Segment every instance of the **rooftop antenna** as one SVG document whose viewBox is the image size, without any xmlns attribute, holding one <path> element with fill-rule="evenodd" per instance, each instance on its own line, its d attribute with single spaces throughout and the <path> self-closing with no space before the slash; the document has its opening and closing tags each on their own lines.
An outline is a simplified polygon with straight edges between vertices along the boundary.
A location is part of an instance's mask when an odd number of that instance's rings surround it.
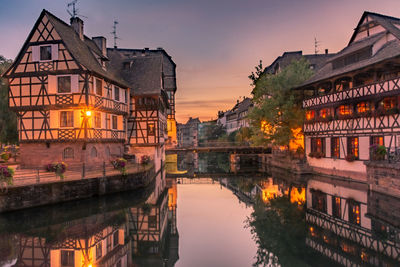
<svg viewBox="0 0 400 267">
<path fill-rule="evenodd" d="M 80 15 L 78 14 L 79 10 L 76 7 L 76 3 L 77 5 L 78 0 L 73 0 L 72 2 L 68 3 L 67 8 L 68 6 L 67 11 L 71 17 L 72 18 L 74 18 L 78 16 L 78 15 L 82 17 L 87 18 L 86 16 Z M 71 8 L 72 5 L 72 10 L 70 10 Z"/>
<path fill-rule="evenodd" d="M 318 47 L 320 43 L 315 36 L 314 40 L 314 44 L 315 54 L 318 54 L 319 50 L 318 51 Z"/>
<path fill-rule="evenodd" d="M 77 10 L 76 5 L 78 0 L 73 0 L 72 2 L 68 3 L 67 8 L 68 6 L 67 11 L 73 19 L 74 18 L 76 17 L 78 13 L 78 8 Z M 72 12 L 70 9 L 72 5 Z"/>
<path fill-rule="evenodd" d="M 117 36 L 117 27 L 118 21 L 116 20 L 114 20 L 113 31 L 110 33 L 113 34 L 114 38 L 113 36 L 114 40 L 114 48 L 117 48 L 117 39 L 121 39 Z"/>
</svg>

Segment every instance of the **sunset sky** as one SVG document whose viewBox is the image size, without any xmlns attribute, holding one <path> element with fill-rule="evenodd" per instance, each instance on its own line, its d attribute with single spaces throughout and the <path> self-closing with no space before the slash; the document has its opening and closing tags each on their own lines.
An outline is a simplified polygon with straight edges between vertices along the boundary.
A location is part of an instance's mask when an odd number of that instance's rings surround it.
<svg viewBox="0 0 400 267">
<path fill-rule="evenodd" d="M 198 117 L 202 120 L 208 120 L 216 117 L 217 111 L 231 108 L 239 97 L 250 96 L 251 88 L 248 76 L 261 58 L 266 66 L 285 51 L 303 50 L 304 53 L 314 53 L 314 37 L 320 42 L 319 49 L 321 53 L 327 48 L 331 52 L 337 52 L 346 45 L 363 12 L 370 11 L 400 17 L 400 0 L 342 0 L 330 1 L 318 0 L 141 0 L 79 0 L 78 4 L 79 12 L 85 22 L 85 33 L 88 37 L 103 35 L 108 39 L 108 47 L 112 47 L 112 26 L 114 18 L 118 20 L 118 48 L 153 48 L 162 47 L 170 54 L 177 65 L 177 77 L 178 89 L 176 98 L 177 122 L 185 122 L 189 116 Z M 39 15 L 42 9 L 46 9 L 65 21 L 69 23 L 69 16 L 66 10 L 68 0 L 0 0 L 0 55 L 14 59 Z"/>
</svg>

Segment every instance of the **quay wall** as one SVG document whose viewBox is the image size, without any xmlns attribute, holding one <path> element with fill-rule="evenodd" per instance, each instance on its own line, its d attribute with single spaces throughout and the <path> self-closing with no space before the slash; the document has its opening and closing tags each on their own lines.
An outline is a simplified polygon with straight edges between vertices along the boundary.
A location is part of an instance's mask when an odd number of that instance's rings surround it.
<svg viewBox="0 0 400 267">
<path fill-rule="evenodd" d="M 51 204 L 87 198 L 142 188 L 148 186 L 154 179 L 157 174 L 153 165 L 151 168 L 140 172 L 126 175 L 118 175 L 85 179 L 79 180 L 61 181 L 39 184 L 35 184 L 17 187 L 10 187 L 5 190 L 0 190 L 0 213 Z"/>
<path fill-rule="evenodd" d="M 370 189 L 374 191 L 395 196 L 400 196 L 400 163 L 390 163 L 383 161 L 378 161 L 376 162 L 366 162 L 365 164 L 367 168 L 367 178 L 370 185 Z"/>
</svg>

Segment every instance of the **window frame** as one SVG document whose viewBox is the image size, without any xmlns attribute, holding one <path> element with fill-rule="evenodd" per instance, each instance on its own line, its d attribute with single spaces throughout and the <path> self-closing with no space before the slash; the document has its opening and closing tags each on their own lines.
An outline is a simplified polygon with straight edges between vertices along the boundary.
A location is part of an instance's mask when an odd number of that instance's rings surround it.
<svg viewBox="0 0 400 267">
<path fill-rule="evenodd" d="M 71 94 L 72 92 L 72 79 L 71 75 L 58 75 L 57 77 L 56 75 L 57 81 L 57 93 L 60 94 Z M 64 78 L 69 78 L 69 91 L 60 91 L 60 79 L 66 79 Z"/>
<path fill-rule="evenodd" d="M 331 158 L 335 158 L 339 159 L 340 157 L 340 137 L 332 137 L 331 140 Z M 337 156 L 336 153 L 333 153 L 336 151 L 335 147 L 337 147 Z"/>
<path fill-rule="evenodd" d="M 118 116 L 114 115 L 113 114 L 111 119 L 112 121 L 111 125 L 113 130 L 117 130 L 118 128 Z"/>
<path fill-rule="evenodd" d="M 63 110 L 65 111 L 60 111 L 59 114 L 59 127 L 62 128 L 74 128 L 74 111 L 67 111 Z M 71 119 L 71 125 L 62 125 L 63 119 L 62 120 L 63 115 L 61 114 L 72 114 Z M 68 119 L 66 119 L 66 122 L 68 122 Z"/>
<path fill-rule="evenodd" d="M 51 44 L 47 44 L 45 45 L 40 45 L 39 48 L 39 61 L 42 62 L 46 62 L 53 61 L 52 53 L 53 51 L 52 46 Z M 46 47 L 50 48 L 50 59 L 42 59 L 42 48 L 48 48 Z"/>
<path fill-rule="evenodd" d="M 101 79 L 97 78 L 96 79 L 96 88 L 95 88 L 96 90 L 95 91 L 96 95 L 101 96 L 103 96 L 103 81 Z"/>
<path fill-rule="evenodd" d="M 120 102 L 121 97 L 120 96 L 120 88 L 118 86 L 114 86 L 114 100 Z"/>
<path fill-rule="evenodd" d="M 351 154 L 354 155 L 357 160 L 359 159 L 359 137 L 357 136 L 350 136 L 352 137 L 347 137 L 347 155 Z"/>
</svg>

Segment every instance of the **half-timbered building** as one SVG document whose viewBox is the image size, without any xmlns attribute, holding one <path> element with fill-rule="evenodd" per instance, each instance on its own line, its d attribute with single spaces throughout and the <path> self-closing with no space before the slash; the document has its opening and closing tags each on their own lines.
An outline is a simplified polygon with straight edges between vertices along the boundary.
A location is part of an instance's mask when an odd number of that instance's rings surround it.
<svg viewBox="0 0 400 267">
<path fill-rule="evenodd" d="M 95 37 L 91 39 L 84 35 L 83 21 L 77 17 L 72 17 L 69 25 L 47 11 L 43 10 L 14 62 L 4 75 L 8 78 L 9 86 L 9 107 L 16 112 L 18 119 L 18 127 L 21 156 L 21 165 L 25 167 L 37 167 L 56 161 L 77 162 L 98 162 L 107 161 L 114 156 L 121 156 L 123 152 L 123 146 L 126 139 L 126 126 L 125 119 L 129 111 L 129 86 L 118 74 L 107 67 L 108 60 L 106 46 L 106 41 L 104 37 Z"/>
<path fill-rule="evenodd" d="M 400 144 L 400 119 L 399 115 L 400 89 L 399 79 L 400 75 L 400 19 L 369 12 L 364 12 L 347 46 L 334 56 L 329 58 L 324 66 L 316 72 L 313 77 L 299 87 L 304 93 L 303 106 L 306 112 L 304 128 L 305 140 L 305 149 L 309 163 L 316 171 L 359 179 L 366 180 L 366 167 L 363 162 L 370 160 L 370 145 L 384 145 L 388 150 L 389 154 L 396 153 Z"/>
<path fill-rule="evenodd" d="M 139 157 L 142 155 L 149 155 L 154 159 L 157 171 L 160 163 L 164 158 L 165 144 L 168 139 L 172 142 L 176 142 L 175 102 L 174 97 L 176 89 L 175 72 L 175 64 L 167 53 L 161 48 L 156 50 L 144 49 L 140 50 L 134 49 L 120 49 L 114 48 L 108 50 L 108 55 L 110 59 L 109 66 L 120 73 L 131 88 L 130 103 L 130 113 L 128 121 L 127 134 L 127 142 L 129 145 L 129 153 Z M 171 136 L 169 129 L 173 129 L 173 137 L 168 136 L 168 131 Z"/>
</svg>

